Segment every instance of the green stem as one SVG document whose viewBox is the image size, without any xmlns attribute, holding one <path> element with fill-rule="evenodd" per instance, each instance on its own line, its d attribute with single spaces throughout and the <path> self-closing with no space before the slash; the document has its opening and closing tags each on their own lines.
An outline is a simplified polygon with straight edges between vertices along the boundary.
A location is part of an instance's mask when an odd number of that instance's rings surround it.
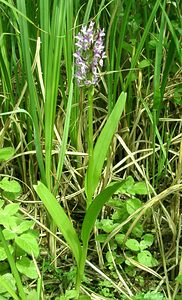
<svg viewBox="0 0 182 300">
<path fill-rule="evenodd" d="M 94 88 L 95 87 L 91 86 L 88 91 L 88 148 L 89 160 L 90 160 L 93 154 L 93 100 L 94 92 Z"/>
<path fill-rule="evenodd" d="M 2 241 L 3 247 L 6 253 L 9 264 L 14 277 L 16 281 L 17 286 L 19 291 L 19 294 L 22 300 L 26 300 L 26 295 L 24 291 L 22 283 L 18 272 L 16 266 L 15 262 L 11 253 L 9 249 L 6 241 L 3 234 L 2 230 L 2 226 L 0 226 L 0 240 Z"/>
<path fill-rule="evenodd" d="M 76 288 L 78 300 L 79 298 L 81 283 L 83 279 L 85 266 L 87 255 L 88 244 L 87 246 L 83 246 L 82 249 L 82 253 L 80 263 L 78 267 L 77 265 L 78 270 L 77 271 Z"/>
</svg>

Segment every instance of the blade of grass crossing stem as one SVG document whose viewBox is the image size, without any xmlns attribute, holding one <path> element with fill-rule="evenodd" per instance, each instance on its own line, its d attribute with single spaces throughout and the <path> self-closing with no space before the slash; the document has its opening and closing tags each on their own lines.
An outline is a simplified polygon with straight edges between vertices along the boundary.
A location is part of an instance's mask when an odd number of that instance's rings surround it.
<svg viewBox="0 0 182 300">
<path fill-rule="evenodd" d="M 131 71 L 130 69 L 128 76 L 127 74 L 127 79 L 125 84 L 124 86 L 124 90 L 126 91 L 132 79 L 133 68 L 135 68 L 136 64 L 138 61 L 140 54 L 141 56 L 142 49 L 144 45 L 145 41 L 147 37 L 151 26 L 155 17 L 155 16 L 160 4 L 160 0 L 157 0 L 154 6 L 153 5 L 153 9 L 146 25 L 142 36 L 138 46 L 136 50 L 136 52 L 134 56 L 131 61 Z"/>
<path fill-rule="evenodd" d="M 38 97 L 36 90 L 32 72 L 31 67 L 31 61 L 29 49 L 30 49 L 29 44 L 29 39 L 27 21 L 21 14 L 19 17 L 20 34 L 21 33 L 20 37 L 21 39 L 22 52 L 24 60 L 26 76 L 27 76 L 27 81 L 29 90 L 30 100 L 30 113 L 32 117 L 35 129 L 35 135 L 34 135 L 36 151 L 37 159 L 41 175 L 42 180 L 45 184 L 46 180 L 44 166 L 42 151 L 40 141 L 39 130 L 40 132 L 40 126 L 38 120 L 36 109 L 37 109 Z M 25 1 L 23 0 L 17 0 L 17 6 L 21 13 L 25 15 L 26 17 L 26 10 Z"/>
<path fill-rule="evenodd" d="M 55 117 L 56 108 L 57 102 L 58 86 L 60 74 L 60 65 L 62 52 L 63 42 L 64 37 L 62 36 L 65 32 L 65 18 L 67 6 L 67 2 L 63 1 L 55 0 L 53 3 L 50 34 L 48 54 L 47 73 L 45 85 L 45 160 L 46 176 L 47 186 L 51 189 L 52 184 L 51 179 L 52 157 L 53 132 Z"/>
<path fill-rule="evenodd" d="M 87 208 L 88 208 L 92 201 L 92 197 L 99 182 L 102 171 L 103 165 L 108 152 L 111 141 L 119 122 L 120 118 L 125 106 L 126 98 L 126 93 L 122 92 L 117 101 L 103 129 L 102 130 L 94 148 L 93 154 L 89 162 L 88 168 L 86 174 L 85 185 L 85 189 L 87 197 Z"/>
<path fill-rule="evenodd" d="M 38 185 L 34 185 L 34 188 L 36 192 L 42 201 L 47 210 L 55 223 L 62 233 L 72 252 L 78 265 L 79 265 L 80 261 L 81 251 L 81 246 L 77 235 L 70 220 L 69 219 L 64 210 L 58 202 L 54 196 L 49 190 L 43 183 L 39 182 Z"/>
</svg>

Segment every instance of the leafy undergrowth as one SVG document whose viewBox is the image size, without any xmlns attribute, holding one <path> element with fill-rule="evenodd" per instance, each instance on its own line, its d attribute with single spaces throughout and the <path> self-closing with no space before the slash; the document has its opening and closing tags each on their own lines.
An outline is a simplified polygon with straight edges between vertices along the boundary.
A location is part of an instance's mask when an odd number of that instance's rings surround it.
<svg viewBox="0 0 182 300">
<path fill-rule="evenodd" d="M 152 222 L 152 218 L 151 209 L 147 210 L 144 214 L 140 215 L 145 205 L 145 196 L 150 192 L 145 182 L 135 182 L 133 177 L 129 176 L 121 187 L 108 202 L 100 219 L 95 223 L 95 239 L 91 239 L 89 247 L 88 260 L 93 263 L 87 265 L 85 274 L 82 282 L 83 290 L 95 296 L 99 295 L 105 299 L 162 300 L 169 299 L 161 293 L 153 291 L 156 287 L 156 278 L 161 276 L 158 273 L 162 265 L 161 256 L 158 250 L 158 246 L 155 229 Z M 4 177 L 0 182 L 1 197 L 0 206 L 1 231 L 8 246 L 9 252 L 14 259 L 18 271 L 20 275 L 24 291 L 27 299 L 32 299 L 42 292 L 47 299 L 65 300 L 74 299 L 75 293 L 76 266 L 72 265 L 73 261 L 69 251 L 64 244 L 61 245 L 62 240 L 57 241 L 57 254 L 56 265 L 48 250 L 47 240 L 43 229 L 42 238 L 38 234 L 36 221 L 29 220 L 35 218 L 31 215 L 25 216 L 26 209 L 20 209 L 20 202 L 22 195 L 22 189 L 18 181 Z M 4 246 L 4 241 L 0 246 L 1 275 L 0 293 L 1 299 L 10 299 L 9 295 L 5 287 L 7 283 L 11 290 L 17 293 L 16 274 L 11 273 L 7 255 Z M 34 286 L 39 277 L 43 279 L 38 292 Z M 75 209 L 72 214 L 73 218 L 78 214 L 84 214 Z M 91 264 L 101 266 L 94 270 Z M 118 277 L 120 279 L 120 283 L 117 287 Z M 180 300 L 180 295 L 174 299 Z M 128 292 L 128 297 L 123 296 Z M 180 284 L 180 276 L 177 279 Z M 79 231 L 79 224 L 77 223 L 77 227 Z"/>
</svg>

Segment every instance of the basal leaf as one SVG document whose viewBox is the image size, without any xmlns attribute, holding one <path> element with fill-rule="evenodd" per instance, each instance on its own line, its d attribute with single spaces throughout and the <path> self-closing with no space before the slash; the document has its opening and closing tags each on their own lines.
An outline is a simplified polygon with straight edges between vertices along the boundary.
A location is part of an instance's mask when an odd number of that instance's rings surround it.
<svg viewBox="0 0 182 300">
<path fill-rule="evenodd" d="M 34 186 L 35 190 L 40 198 L 44 204 L 50 215 L 62 233 L 65 239 L 72 251 L 73 255 L 74 255 L 78 265 L 80 261 L 81 250 L 81 246 L 77 235 L 72 224 L 61 205 L 58 203 L 56 199 L 48 189 L 43 183 L 39 182 L 39 184 Z"/>
</svg>

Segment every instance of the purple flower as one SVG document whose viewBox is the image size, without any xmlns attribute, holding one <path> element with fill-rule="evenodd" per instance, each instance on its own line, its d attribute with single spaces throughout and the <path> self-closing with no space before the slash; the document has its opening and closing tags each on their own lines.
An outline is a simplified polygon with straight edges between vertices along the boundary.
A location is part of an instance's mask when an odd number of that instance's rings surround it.
<svg viewBox="0 0 182 300">
<path fill-rule="evenodd" d="M 98 67 L 103 67 L 103 60 L 106 56 L 104 49 L 103 38 L 105 35 L 104 29 L 94 30 L 94 22 L 91 21 L 88 27 L 86 26 L 82 26 L 81 30 L 75 38 L 76 40 L 75 47 L 76 45 L 76 51 L 74 54 L 75 59 L 76 71 L 75 76 L 77 80 L 77 84 L 80 86 L 88 86 L 97 84 L 99 76 L 97 71 Z"/>
</svg>

